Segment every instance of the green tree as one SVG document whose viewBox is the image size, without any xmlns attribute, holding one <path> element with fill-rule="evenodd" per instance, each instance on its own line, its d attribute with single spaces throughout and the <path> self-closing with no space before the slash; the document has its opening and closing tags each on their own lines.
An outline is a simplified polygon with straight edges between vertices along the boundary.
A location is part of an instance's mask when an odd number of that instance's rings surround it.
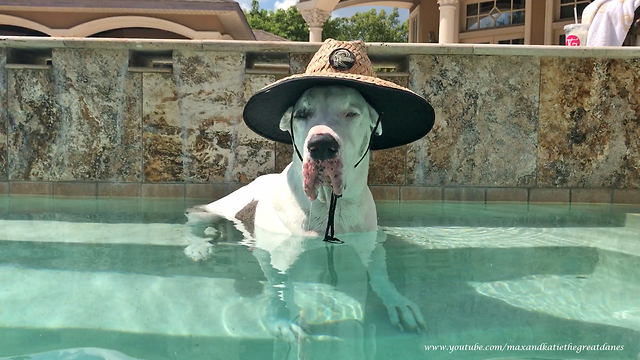
<svg viewBox="0 0 640 360">
<path fill-rule="evenodd" d="M 323 38 L 334 38 L 340 40 L 362 40 L 368 42 L 407 42 L 408 36 L 408 22 L 400 23 L 398 9 L 394 8 L 388 16 L 384 10 L 377 12 L 374 8 L 367 12 L 357 13 L 348 18 L 331 18 L 326 21 L 323 27 Z M 308 41 L 309 34 L 307 25 L 295 6 L 291 6 L 287 10 L 279 9 L 275 11 L 261 9 L 257 0 L 252 0 L 251 8 L 245 15 L 252 29 L 263 30 L 293 41 Z"/>
<path fill-rule="evenodd" d="M 323 31 L 323 36 L 335 38 L 339 40 L 354 40 L 358 39 L 368 42 L 407 42 L 408 38 L 408 21 L 401 23 L 399 19 L 399 13 L 397 8 L 394 8 L 392 12 L 387 15 L 383 9 L 378 12 L 374 9 L 364 12 L 355 14 L 348 18 L 336 18 L 328 20 L 325 24 Z"/>
<path fill-rule="evenodd" d="M 309 35 L 308 26 L 295 6 L 292 6 L 287 9 L 278 9 L 275 11 L 261 9 L 257 0 L 253 0 L 251 4 L 251 8 L 247 13 L 245 10 L 245 15 L 251 28 L 257 30 L 263 30 L 287 39 L 294 41 L 308 41 Z"/>
</svg>

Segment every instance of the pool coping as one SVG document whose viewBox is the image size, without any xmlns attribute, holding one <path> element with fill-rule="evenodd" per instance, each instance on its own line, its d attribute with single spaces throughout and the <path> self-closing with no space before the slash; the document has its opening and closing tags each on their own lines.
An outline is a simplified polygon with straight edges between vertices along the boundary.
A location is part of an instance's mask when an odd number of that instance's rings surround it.
<svg viewBox="0 0 640 360">
<path fill-rule="evenodd" d="M 479 202 L 491 203 L 500 202 L 579 204 L 640 204 L 640 189 L 584 188 L 501 187 L 479 186 L 430 186 L 368 185 L 375 200 L 403 202 L 418 201 Z M 0 181 L 0 196 L 38 196 L 56 198 L 76 197 L 81 198 L 115 198 L 119 197 L 138 198 L 196 199 L 216 200 L 246 185 L 239 183 L 148 183 L 88 181 L 51 182 L 45 181 Z"/>
<path fill-rule="evenodd" d="M 315 53 L 322 43 L 298 42 L 223 40 L 191 40 L 135 39 L 76 38 L 70 37 L 32 38 L 5 36 L 0 36 L 0 46 L 5 48 L 36 49 L 66 48 L 73 49 L 125 49 L 145 51 L 185 50 L 200 51 L 251 52 L 269 52 L 276 51 L 294 53 Z M 422 43 L 367 43 L 367 50 L 369 54 L 378 55 L 475 55 L 557 57 L 626 58 L 640 58 L 640 47 L 568 47 L 553 45 L 517 45 L 511 46 L 484 44 L 444 44 Z"/>
</svg>

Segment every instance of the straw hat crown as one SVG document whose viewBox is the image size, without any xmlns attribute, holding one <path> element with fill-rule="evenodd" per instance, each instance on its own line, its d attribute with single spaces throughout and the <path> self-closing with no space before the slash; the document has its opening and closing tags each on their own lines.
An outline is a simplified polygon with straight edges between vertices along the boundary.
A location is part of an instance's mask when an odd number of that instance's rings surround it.
<svg viewBox="0 0 640 360">
<path fill-rule="evenodd" d="M 305 73 L 307 75 L 311 75 L 337 73 L 342 74 L 347 73 L 375 77 L 375 72 L 369 57 L 367 56 L 364 42 L 360 41 L 344 42 L 332 39 L 328 39 L 313 57 L 307 67 Z M 341 59 L 344 66 L 339 67 Z"/>
<path fill-rule="evenodd" d="M 319 50 L 314 55 L 307 66 L 304 73 L 292 75 L 266 86 L 263 90 L 275 87 L 279 84 L 290 80 L 303 78 L 316 77 L 321 77 L 331 79 L 345 79 L 374 85 L 386 88 L 392 88 L 408 92 L 413 94 L 413 91 L 386 80 L 381 79 L 377 77 L 373 65 L 366 52 L 365 42 L 359 41 L 340 41 L 332 39 L 327 39 Z"/>
</svg>

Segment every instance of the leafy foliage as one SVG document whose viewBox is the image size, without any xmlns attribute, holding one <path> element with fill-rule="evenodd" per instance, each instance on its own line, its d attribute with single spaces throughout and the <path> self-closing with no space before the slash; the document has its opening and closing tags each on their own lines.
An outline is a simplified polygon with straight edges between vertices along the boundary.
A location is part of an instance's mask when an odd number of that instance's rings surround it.
<svg viewBox="0 0 640 360">
<path fill-rule="evenodd" d="M 308 41 L 309 33 L 306 23 L 294 5 L 286 9 L 278 9 L 275 11 L 260 9 L 258 0 L 253 0 L 251 4 L 251 8 L 249 12 L 244 12 L 247 20 L 252 29 L 263 30 L 287 39 L 294 41 Z"/>
<path fill-rule="evenodd" d="M 374 9 L 364 12 L 355 14 L 348 18 L 336 18 L 328 20 L 323 29 L 323 36 L 330 37 L 340 40 L 354 40 L 358 39 L 368 42 L 407 42 L 408 38 L 408 21 L 401 23 L 399 19 L 399 13 L 397 8 L 394 8 L 392 12 L 387 15 L 383 9 L 378 12 Z"/>
<path fill-rule="evenodd" d="M 374 9 L 361 13 L 356 13 L 352 17 L 332 18 L 327 20 L 323 27 L 323 38 L 332 38 L 340 40 L 362 40 L 368 42 L 407 42 L 408 36 L 408 21 L 400 22 L 398 9 L 394 8 L 389 15 L 382 9 L 379 13 Z M 263 30 L 293 41 L 308 41 L 309 34 L 307 25 L 295 6 L 291 6 L 287 10 L 279 9 L 275 11 L 261 9 L 257 0 L 252 0 L 251 8 L 245 15 L 252 29 Z"/>
</svg>

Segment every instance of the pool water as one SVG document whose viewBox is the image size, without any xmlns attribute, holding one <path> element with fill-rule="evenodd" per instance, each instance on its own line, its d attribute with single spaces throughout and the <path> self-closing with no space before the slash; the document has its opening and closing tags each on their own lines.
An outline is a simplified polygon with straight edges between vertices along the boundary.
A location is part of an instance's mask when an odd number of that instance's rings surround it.
<svg viewBox="0 0 640 360">
<path fill-rule="evenodd" d="M 4 197 L 0 199 L 0 359 L 60 360 L 206 359 L 640 359 L 640 216 L 640 207 L 604 205 L 579 206 L 506 203 L 377 203 L 383 244 L 346 236 L 344 245 L 325 246 L 320 239 L 284 240 L 286 246 L 265 248 L 243 238 L 230 224 L 219 222 L 209 227 L 186 225 L 185 209 L 200 201 L 132 199 L 85 200 L 18 197 Z M 402 331 L 391 324 L 388 310 L 374 288 L 383 275 L 366 273 L 369 268 L 385 263 L 388 278 L 402 298 L 416 304 L 427 325 L 422 331 Z M 290 328 L 304 330 L 305 339 L 286 340 Z M 274 323 L 284 328 L 284 339 L 273 336 Z"/>
</svg>

